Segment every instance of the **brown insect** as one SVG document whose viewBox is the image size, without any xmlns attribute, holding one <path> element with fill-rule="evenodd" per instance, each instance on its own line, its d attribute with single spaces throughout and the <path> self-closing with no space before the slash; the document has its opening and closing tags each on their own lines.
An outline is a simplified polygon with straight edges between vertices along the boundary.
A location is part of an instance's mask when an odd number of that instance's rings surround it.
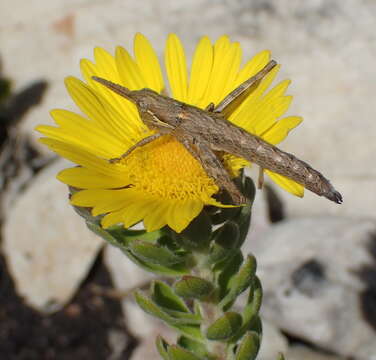
<svg viewBox="0 0 376 360">
<path fill-rule="evenodd" d="M 233 182 L 217 154 L 219 152 L 232 154 L 243 158 L 256 164 L 260 167 L 259 185 L 261 186 L 263 169 L 268 169 L 274 172 L 287 177 L 301 184 L 306 188 L 320 196 L 324 196 L 338 204 L 342 203 L 342 196 L 322 174 L 303 161 L 256 136 L 235 125 L 226 119 L 224 115 L 235 102 L 240 100 L 247 93 L 257 86 L 261 79 L 276 66 L 276 62 L 272 60 L 260 71 L 242 84 L 228 95 L 216 106 L 209 104 L 205 110 L 173 99 L 159 94 L 151 89 L 144 89 L 132 91 L 122 86 L 98 77 L 93 77 L 93 79 L 136 104 L 142 120 L 150 129 L 154 129 L 158 132 L 142 140 L 130 148 L 118 158 L 110 159 L 109 162 L 117 162 L 129 155 L 133 150 L 167 134 L 174 136 L 200 163 L 208 175 L 213 178 L 218 186 L 229 193 L 234 204 L 239 205 L 247 201 Z"/>
</svg>

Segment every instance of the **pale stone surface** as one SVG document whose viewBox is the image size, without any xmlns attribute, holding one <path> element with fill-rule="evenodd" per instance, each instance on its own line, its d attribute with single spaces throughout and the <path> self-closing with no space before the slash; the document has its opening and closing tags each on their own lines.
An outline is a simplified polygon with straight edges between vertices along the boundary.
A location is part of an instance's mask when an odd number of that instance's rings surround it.
<svg viewBox="0 0 376 360">
<path fill-rule="evenodd" d="M 121 359 L 122 355 L 122 354 L 126 348 L 130 343 L 130 341 L 129 337 L 124 334 L 124 332 L 113 329 L 109 331 L 108 336 L 108 343 L 111 350 L 111 354 L 108 356 L 107 360 L 117 360 Z"/>
<path fill-rule="evenodd" d="M 139 344 L 132 354 L 131 360 L 160 359 L 160 356 L 156 348 L 155 342 L 157 336 L 162 336 L 168 343 L 176 343 L 177 333 L 176 331 L 172 330 L 161 321 L 142 311 L 137 304 L 130 300 L 123 302 L 123 307 L 126 324 L 129 331 L 138 338 Z"/>
<path fill-rule="evenodd" d="M 3 229 L 3 250 L 13 279 L 19 294 L 24 297 L 28 304 L 43 312 L 51 312 L 59 309 L 69 301 L 90 269 L 97 253 L 103 243 L 99 238 L 88 230 L 82 218 L 76 214 L 68 202 L 68 190 L 66 186 L 55 179 L 56 172 L 68 166 L 66 161 L 58 161 L 41 172 L 7 212 Z"/>
<path fill-rule="evenodd" d="M 304 346 L 293 346 L 288 349 L 288 351 L 284 354 L 286 359 L 291 360 L 303 360 L 301 359 L 308 360 L 344 360 L 345 358 L 333 355 L 329 355 L 315 351 Z"/>
<path fill-rule="evenodd" d="M 355 220 L 339 217 L 320 217 L 285 221 L 276 225 L 264 236 L 263 240 L 251 245 L 252 249 L 258 260 L 258 272 L 264 288 L 263 315 L 270 321 L 289 333 L 333 352 L 359 359 L 371 359 L 376 354 L 375 331 L 375 319 L 372 312 L 375 302 L 373 295 L 375 289 L 373 277 L 376 269 L 374 249 L 376 245 L 374 236 L 376 229 L 376 222 L 372 220 Z"/>
<path fill-rule="evenodd" d="M 132 291 L 141 287 L 146 286 L 156 277 L 153 274 L 146 271 L 134 263 L 130 260 L 117 248 L 113 246 L 107 246 L 104 251 L 104 262 L 111 275 L 113 281 L 116 288 L 122 292 L 126 293 L 128 292 L 131 294 Z"/>
<path fill-rule="evenodd" d="M 263 319 L 262 323 L 263 329 L 263 333 L 261 345 L 259 353 L 256 359 L 263 360 L 277 360 L 278 354 L 282 352 L 284 354 L 288 351 L 288 342 L 286 338 L 277 327 L 267 320 Z"/>
</svg>

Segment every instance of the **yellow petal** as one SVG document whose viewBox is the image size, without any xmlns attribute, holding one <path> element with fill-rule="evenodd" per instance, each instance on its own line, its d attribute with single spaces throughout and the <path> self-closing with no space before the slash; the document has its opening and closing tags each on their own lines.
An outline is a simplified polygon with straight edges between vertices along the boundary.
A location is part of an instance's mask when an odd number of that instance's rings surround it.
<svg viewBox="0 0 376 360">
<path fill-rule="evenodd" d="M 71 203 L 74 205 L 86 207 L 91 207 L 95 206 L 98 202 L 102 202 L 107 200 L 121 197 L 122 190 L 97 189 L 87 189 L 89 190 L 84 190 L 74 193 L 71 198 Z"/>
<path fill-rule="evenodd" d="M 91 88 L 81 81 L 73 77 L 68 77 L 65 82 L 69 93 L 75 102 L 86 115 L 105 131 L 122 141 L 126 144 L 130 142 L 134 143 L 134 139 L 140 137 L 140 132 L 143 126 L 143 125 L 135 109 L 135 105 L 129 101 L 117 95 L 118 98 L 121 99 L 122 103 L 123 112 L 126 113 L 125 118 L 118 113 L 117 110 L 108 103 Z M 111 91 L 103 87 L 103 89 L 100 94 Z"/>
<path fill-rule="evenodd" d="M 124 226 L 128 228 L 132 226 L 145 218 L 149 211 L 150 206 L 154 205 L 155 200 L 153 199 L 140 198 L 139 200 L 132 203 L 128 204 L 123 214 L 123 218 Z"/>
<path fill-rule="evenodd" d="M 84 190 L 74 194 L 71 198 L 71 203 L 74 205 L 89 207 L 92 207 L 92 215 L 95 216 L 109 212 L 120 210 L 126 206 L 132 197 L 129 193 L 130 193 L 129 189 L 112 190 L 104 189 L 90 189 L 88 190 Z"/>
<path fill-rule="evenodd" d="M 100 173 L 105 175 L 123 178 L 124 176 L 124 170 L 122 166 L 118 164 L 111 164 L 106 160 L 101 159 L 90 153 L 80 148 L 73 145 L 62 142 L 54 139 L 46 138 L 40 138 L 39 141 L 49 147 L 53 151 L 65 158 L 79 165 L 89 168 L 89 169 Z"/>
<path fill-rule="evenodd" d="M 75 167 L 71 168 L 65 169 L 59 172 L 57 176 L 58 180 L 66 184 L 77 188 L 88 189 L 115 188 L 119 188 L 127 185 L 127 180 L 122 178 L 118 178 L 105 175 L 95 171 L 82 167 Z"/>
<path fill-rule="evenodd" d="M 231 44 L 227 36 L 221 36 L 214 45 L 214 55 L 213 66 L 211 75 L 205 98 L 208 103 L 212 102 L 217 105 L 234 87 L 234 83 L 239 70 L 241 59 L 241 49 L 239 43 L 233 43 Z"/>
<path fill-rule="evenodd" d="M 187 69 L 186 60 L 183 47 L 178 37 L 174 34 L 170 34 L 167 40 L 165 56 L 165 64 L 170 86 L 173 97 L 177 100 L 184 102 L 186 102 L 187 96 L 188 83 L 187 78 Z"/>
<path fill-rule="evenodd" d="M 299 197 L 303 197 L 304 195 L 304 186 L 284 176 L 275 173 L 269 170 L 265 170 L 265 172 L 275 183 L 288 192 Z"/>
<path fill-rule="evenodd" d="M 87 59 L 83 59 L 80 64 L 82 73 L 90 88 L 92 88 L 96 94 L 99 94 L 103 98 L 102 103 L 103 105 L 108 104 L 107 109 L 110 117 L 113 117 L 116 123 L 121 123 L 121 119 L 128 119 L 129 124 L 123 124 L 128 128 L 142 123 L 139 117 L 138 112 L 134 104 L 131 103 L 114 92 L 107 89 L 103 85 L 92 79 L 93 76 L 100 77 L 113 82 L 121 84 L 121 80 L 118 73 L 115 75 L 112 73 L 103 72 L 101 68 Z"/>
<path fill-rule="evenodd" d="M 290 105 L 292 100 L 292 96 L 285 96 L 281 97 L 268 100 L 270 101 L 263 100 L 255 110 L 251 117 L 247 120 L 252 127 L 256 135 L 261 136 L 267 130 L 274 125 L 279 117 L 285 113 Z"/>
<path fill-rule="evenodd" d="M 203 209 L 203 205 L 202 201 L 194 200 L 188 200 L 184 201 L 179 201 L 171 202 L 170 208 L 167 212 L 167 223 L 170 228 L 179 233 L 186 228 L 193 219 L 198 216 L 202 209 Z"/>
<path fill-rule="evenodd" d="M 263 79 L 259 84 L 256 89 L 253 90 L 237 109 L 233 111 L 229 117 L 229 120 L 239 126 L 245 129 L 249 132 L 254 133 L 254 123 L 249 119 L 254 119 L 254 114 L 259 106 L 262 102 L 262 96 L 265 91 L 270 85 L 274 79 L 279 69 L 278 65 L 270 71 Z"/>
<path fill-rule="evenodd" d="M 57 140 L 63 142 L 67 144 L 71 144 L 81 149 L 89 152 L 96 156 L 109 159 L 117 156 L 110 148 L 106 148 L 106 143 L 99 138 L 97 144 L 87 141 L 89 137 L 90 133 L 85 133 L 81 136 L 76 133 L 72 133 L 63 129 L 47 125 L 40 125 L 35 129 L 47 137 L 51 139 Z M 95 136 L 92 137 L 95 138 Z"/>
<path fill-rule="evenodd" d="M 125 152 L 125 145 L 115 137 L 105 132 L 97 126 L 97 124 L 86 119 L 77 114 L 64 110 L 54 110 L 50 113 L 60 127 L 59 128 L 51 126 L 43 125 L 37 127 L 36 130 L 48 137 L 78 146 L 100 157 L 107 158 L 113 158 Z"/>
<path fill-rule="evenodd" d="M 211 74 L 213 63 L 213 47 L 208 37 L 203 37 L 198 44 L 195 51 L 192 64 L 191 71 L 188 93 L 188 99 L 187 99 L 190 104 L 204 108 L 208 105 L 203 102 L 205 93 L 208 86 L 209 81 Z"/>
<path fill-rule="evenodd" d="M 120 79 L 116 64 L 114 57 L 105 50 L 103 48 L 97 47 L 94 50 L 94 56 L 96 64 L 96 68 L 98 72 L 102 76 L 107 79 L 111 79 L 112 81 L 119 82 Z"/>
<path fill-rule="evenodd" d="M 265 50 L 263 51 L 262 51 L 257 54 L 247 62 L 239 73 L 235 82 L 235 88 L 239 86 L 239 85 L 253 76 L 263 68 L 267 65 L 266 64 L 270 61 L 270 56 L 271 54 L 269 50 Z"/>
<path fill-rule="evenodd" d="M 118 70 L 122 85 L 132 90 L 137 90 L 146 87 L 147 85 L 141 73 L 138 65 L 132 58 L 126 50 L 122 47 L 118 46 L 116 49 L 116 53 L 115 57 Z"/>
<path fill-rule="evenodd" d="M 151 207 L 150 205 L 149 211 L 146 215 L 143 221 L 145 227 L 148 232 L 151 232 L 159 229 L 166 225 L 166 219 L 165 215 L 169 204 L 163 201 L 156 201 Z"/>
<path fill-rule="evenodd" d="M 302 118 L 297 116 L 289 116 L 278 121 L 268 130 L 262 136 L 263 139 L 268 142 L 275 145 L 281 142 L 288 135 L 289 131 L 297 126 L 302 122 Z"/>
<path fill-rule="evenodd" d="M 137 33 L 134 40 L 134 51 L 137 63 L 139 67 L 141 73 L 146 82 L 147 87 L 159 93 L 161 93 L 164 87 L 163 77 L 157 55 L 156 54 L 149 41 L 141 34 Z"/>
<path fill-rule="evenodd" d="M 117 211 L 112 212 L 106 215 L 102 218 L 101 223 L 102 227 L 106 229 L 107 228 L 113 225 L 124 222 L 123 221 L 123 216 L 125 209 L 126 208 L 124 208 Z"/>
</svg>

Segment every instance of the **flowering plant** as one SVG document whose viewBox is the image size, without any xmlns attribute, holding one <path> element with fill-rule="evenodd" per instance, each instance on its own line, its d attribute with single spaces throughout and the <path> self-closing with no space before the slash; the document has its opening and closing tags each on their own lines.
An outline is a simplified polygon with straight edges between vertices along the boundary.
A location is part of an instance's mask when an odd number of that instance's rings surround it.
<svg viewBox="0 0 376 360">
<path fill-rule="evenodd" d="M 167 88 L 157 56 L 149 42 L 143 35 L 137 33 L 134 43 L 134 58 L 122 47 L 117 48 L 114 57 L 99 47 L 94 51 L 95 63 L 85 59 L 80 63 L 85 82 L 72 77 L 66 79 L 67 90 L 84 115 L 64 110 L 53 110 L 51 113 L 58 127 L 43 125 L 36 127 L 44 136 L 40 141 L 57 153 L 79 165 L 59 172 L 58 179 L 71 187 L 70 202 L 85 219 L 89 228 L 120 249 L 132 260 L 147 270 L 175 278 L 171 284 L 160 281 L 152 282 L 149 296 L 139 291 L 135 295 L 138 304 L 147 312 L 159 318 L 181 333 L 176 345 L 169 344 L 162 338 L 157 338 L 157 347 L 163 359 L 253 359 L 257 355 L 262 331 L 259 311 L 262 295 L 261 285 L 256 275 L 256 259 L 251 255 L 244 257 L 240 249 L 247 235 L 255 189 L 252 181 L 244 176 L 242 170 L 250 162 L 229 154 L 218 154 L 225 167 L 249 202 L 242 207 L 228 207 L 218 194 L 219 188 L 213 179 L 207 175 L 199 162 L 171 135 L 162 136 L 115 162 L 109 160 L 119 157 L 138 142 L 154 134 L 155 130 L 148 128 L 142 120 L 135 105 L 94 81 L 93 77 L 104 78 L 133 90 L 148 88 L 160 94 L 166 94 Z M 172 34 L 168 37 L 165 55 L 165 65 L 171 97 L 179 101 L 204 109 L 210 104 L 217 104 L 228 94 L 264 67 L 271 60 L 269 51 L 262 51 L 241 67 L 241 49 L 239 44 L 231 42 L 227 36 L 220 37 L 213 46 L 208 37 L 203 37 L 196 46 L 189 77 L 183 48 L 177 36 Z M 290 105 L 291 97 L 284 94 L 290 81 L 283 81 L 267 92 L 278 71 L 277 65 L 226 116 L 229 121 L 273 144 L 280 143 L 301 121 L 301 117 L 293 116 L 281 118 Z M 269 170 L 263 170 L 277 184 L 294 195 L 303 196 L 303 186 Z M 238 296 L 247 289 L 249 293 L 246 306 L 240 311 L 233 306 Z M 129 229 L 142 220 L 145 230 Z"/>
</svg>

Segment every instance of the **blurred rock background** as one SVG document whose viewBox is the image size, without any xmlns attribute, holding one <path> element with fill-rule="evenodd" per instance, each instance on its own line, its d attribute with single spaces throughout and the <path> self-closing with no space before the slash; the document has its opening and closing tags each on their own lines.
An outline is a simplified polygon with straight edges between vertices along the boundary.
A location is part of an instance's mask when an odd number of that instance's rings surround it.
<svg viewBox="0 0 376 360">
<path fill-rule="evenodd" d="M 274 187 L 258 194 L 246 251 L 256 253 L 265 290 L 264 306 L 265 332 L 260 360 L 275 359 L 277 351 L 284 351 L 288 359 L 376 359 L 376 214 L 373 207 L 376 201 L 376 168 L 374 164 L 376 149 L 376 103 L 373 98 L 376 90 L 376 72 L 374 68 L 376 53 L 376 2 L 372 0 L 190 0 L 172 1 L 82 0 L 24 1 L 0 2 L 0 55 L 2 62 L 0 78 L 0 137 L 1 143 L 0 166 L 2 241 L 0 304 L 0 359 L 157 359 L 151 339 L 158 331 L 169 332 L 136 309 L 129 297 L 122 298 L 122 294 L 151 280 L 114 249 L 107 248 L 87 230 L 68 204 L 66 188 L 55 180 L 54 173 L 68 164 L 56 159 L 36 142 L 35 124 L 52 123 L 47 111 L 55 107 L 76 110 L 64 87 L 63 80 L 68 75 L 79 76 L 79 58 L 92 58 L 94 46 L 101 46 L 112 52 L 117 44 L 132 50 L 134 32 L 141 32 L 149 38 L 162 59 L 167 34 L 174 31 L 182 39 L 189 58 L 198 39 L 207 34 L 214 40 L 223 33 L 241 42 L 245 60 L 262 49 L 270 49 L 282 68 L 278 79 L 292 78 L 289 93 L 295 96 L 289 113 L 304 116 L 304 121 L 281 146 L 321 170 L 344 196 L 344 203 L 339 206 L 308 192 L 303 199 L 297 199 Z"/>
</svg>

